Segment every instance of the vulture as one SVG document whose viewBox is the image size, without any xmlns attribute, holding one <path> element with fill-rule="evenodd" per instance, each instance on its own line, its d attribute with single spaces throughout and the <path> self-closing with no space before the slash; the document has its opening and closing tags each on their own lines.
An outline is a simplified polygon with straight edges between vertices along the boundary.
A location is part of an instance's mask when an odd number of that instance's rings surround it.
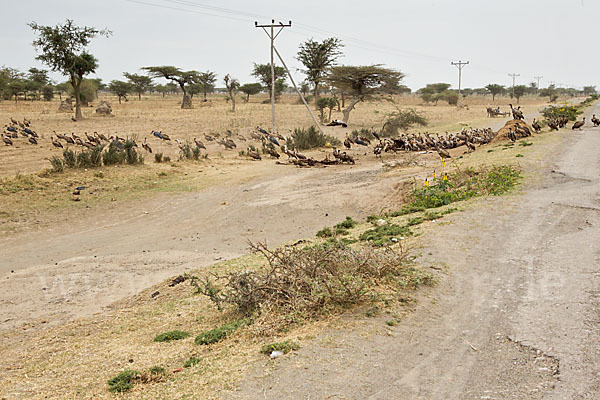
<svg viewBox="0 0 600 400">
<path fill-rule="evenodd" d="M 517 109 L 513 108 L 512 104 L 509 104 L 510 107 L 512 112 L 513 118 L 514 119 L 523 120 L 524 118 L 522 111 L 518 108 Z"/>
<path fill-rule="evenodd" d="M 10 138 L 3 136 L 2 138 L 4 143 L 8 146 L 12 146 L 13 144 L 12 140 Z"/>
<path fill-rule="evenodd" d="M 206 151 L 206 148 L 204 144 L 199 140 L 195 138 L 194 137 L 194 142 L 199 149 L 205 149 Z"/>
<path fill-rule="evenodd" d="M 163 135 L 162 135 L 161 131 L 156 131 L 152 130 L 151 132 L 153 136 L 154 136 L 160 139 L 163 139 Z"/>
<path fill-rule="evenodd" d="M 373 131 L 371 132 L 374 137 L 379 141 L 381 141 L 380 137 L 377 133 L 376 131 Z"/>
<path fill-rule="evenodd" d="M 350 140 L 346 137 L 343 144 L 344 144 L 344 145 L 347 149 L 351 149 L 351 145 Z"/>
<path fill-rule="evenodd" d="M 583 117 L 582 121 L 578 121 L 573 124 L 572 129 L 573 130 L 577 129 L 581 129 L 581 128 L 585 123 L 585 117 Z"/>
<path fill-rule="evenodd" d="M 38 144 L 37 139 L 36 141 L 35 137 L 31 136 L 28 139 L 29 143 L 36 145 Z"/>
<path fill-rule="evenodd" d="M 551 131 L 555 130 L 558 131 L 559 129 L 559 127 L 555 120 L 550 120 L 549 122 L 548 120 L 548 125 Z"/>
<path fill-rule="evenodd" d="M 268 132 L 265 130 L 261 128 L 259 127 L 261 126 L 257 126 L 256 128 L 259 132 L 263 134 L 268 135 Z"/>
<path fill-rule="evenodd" d="M 542 128 L 540 124 L 537 122 L 535 118 L 534 117 L 532 124 L 532 126 L 536 132 L 537 133 L 539 133 L 540 132 Z"/>
<path fill-rule="evenodd" d="M 591 119 L 592 122 L 594 126 L 600 126 L 600 120 L 597 118 L 596 118 L 595 114 L 594 114 Z"/>
<path fill-rule="evenodd" d="M 12 132 L 17 132 L 17 129 L 15 127 L 9 126 L 6 129 L 7 131 Z"/>
<path fill-rule="evenodd" d="M 354 141 L 356 144 L 364 146 L 368 146 L 367 142 L 366 142 L 361 138 L 355 138 Z"/>
<path fill-rule="evenodd" d="M 59 141 L 55 140 L 53 136 L 51 136 L 51 140 L 54 147 L 59 148 L 63 148 L 63 146 Z"/>
<path fill-rule="evenodd" d="M 152 149 L 151 149 L 150 145 L 147 144 L 147 139 L 145 138 L 143 143 L 142 144 L 142 148 L 150 153 L 152 153 Z"/>
<path fill-rule="evenodd" d="M 161 132 L 162 137 L 160 138 L 167 141 L 168 141 L 172 140 L 170 138 L 167 134 L 162 134 Z"/>
<path fill-rule="evenodd" d="M 472 152 L 476 150 L 476 146 L 472 143 L 470 141 L 466 141 L 465 144 L 468 149 L 469 152 Z"/>
<path fill-rule="evenodd" d="M 18 125 L 18 120 L 17 122 L 14 118 L 11 117 L 10 119 L 12 123 L 16 125 L 17 123 Z"/>
<path fill-rule="evenodd" d="M 211 135 L 205 134 L 204 135 L 205 139 L 209 142 L 215 141 L 214 140 L 214 139 Z"/>
<path fill-rule="evenodd" d="M 451 158 L 451 156 L 449 152 L 447 150 L 443 149 L 442 149 L 436 146 L 436 150 L 439 156 L 443 159 L 447 158 Z"/>
<path fill-rule="evenodd" d="M 256 160 L 261 160 L 261 158 L 260 154 L 256 151 L 252 150 L 249 146 L 247 149 L 247 155 Z"/>
<path fill-rule="evenodd" d="M 269 141 L 274 144 L 278 146 L 280 146 L 279 142 L 276 140 L 278 139 L 273 136 L 269 135 L 268 138 Z"/>
<path fill-rule="evenodd" d="M 273 148 L 269 146 L 265 146 L 264 149 L 264 151 L 268 153 L 271 157 L 276 158 L 280 158 L 280 154 Z"/>
</svg>

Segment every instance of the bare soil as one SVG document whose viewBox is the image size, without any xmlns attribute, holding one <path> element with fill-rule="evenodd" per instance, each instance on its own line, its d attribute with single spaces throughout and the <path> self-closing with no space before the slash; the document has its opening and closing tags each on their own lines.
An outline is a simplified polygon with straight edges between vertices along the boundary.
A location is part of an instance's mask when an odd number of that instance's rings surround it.
<svg viewBox="0 0 600 400">
<path fill-rule="evenodd" d="M 439 286 L 418 300 L 418 307 L 394 328 L 384 325 L 389 315 L 363 320 L 359 328 L 326 332 L 291 356 L 259 363 L 230 397 L 237 398 L 293 399 L 596 399 L 600 396 L 600 351 L 597 344 L 600 339 L 598 300 L 600 268 L 600 163 L 597 151 L 600 145 L 600 130 L 589 128 L 562 136 L 560 143 L 548 143 L 536 151 L 543 157 L 538 167 L 527 171 L 529 176 L 540 176 L 517 194 L 499 198 L 487 198 L 473 203 L 465 212 L 449 216 L 445 223 L 431 224 L 420 261 L 447 271 Z"/>
</svg>

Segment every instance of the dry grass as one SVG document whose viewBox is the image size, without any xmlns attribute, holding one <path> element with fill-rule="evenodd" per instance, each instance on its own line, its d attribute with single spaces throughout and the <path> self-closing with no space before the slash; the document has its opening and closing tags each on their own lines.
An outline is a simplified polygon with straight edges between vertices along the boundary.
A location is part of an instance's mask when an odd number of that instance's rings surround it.
<svg viewBox="0 0 600 400">
<path fill-rule="evenodd" d="M 232 389 L 251 363 L 259 359 L 262 346 L 275 340 L 259 340 L 247 329 L 241 329 L 225 341 L 208 346 L 198 346 L 193 343 L 195 334 L 223 325 L 239 316 L 232 314 L 219 312 L 207 297 L 194 295 L 194 290 L 187 282 L 169 288 L 169 280 L 114 305 L 112 311 L 77 320 L 66 325 L 43 330 L 35 324 L 0 334 L 0 358 L 3 367 L 0 382 L 0 397 L 65 399 L 70 398 L 111 398 L 106 382 L 123 370 L 130 369 L 145 371 L 156 365 L 164 366 L 168 374 L 165 381 L 136 385 L 124 398 L 221 398 L 223 392 Z M 3 182 L 1 187 L 10 193 L 0 195 L 5 204 L 20 210 L 13 218 L 31 219 L 39 213 L 37 209 L 46 207 L 67 208 L 71 213 L 86 212 L 70 200 L 72 186 L 84 182 L 99 186 L 97 205 L 105 204 L 113 195 L 124 200 L 137 198 L 161 191 L 193 190 L 219 182 L 228 177 L 244 179 L 271 165 L 256 162 L 252 169 L 244 168 L 245 162 L 232 157 L 213 164 L 183 163 L 176 167 L 160 164 L 138 167 L 121 167 L 104 171 L 104 178 L 94 177 L 94 171 L 84 171 L 55 176 L 24 178 Z M 560 142 L 562 131 L 528 137 L 531 147 L 488 145 L 467 156 L 454 158 L 447 164 L 447 169 L 479 166 L 483 164 L 507 164 L 534 165 L 548 154 L 548 149 Z M 146 130 L 153 122 L 131 116 L 142 112 L 150 119 L 160 118 L 183 135 L 185 130 L 177 121 L 184 113 L 186 120 L 192 115 L 198 125 L 206 111 L 221 109 L 224 115 L 215 112 L 214 122 L 226 120 L 226 104 L 195 108 L 190 112 L 177 110 L 175 97 L 166 101 L 148 100 L 141 111 L 133 101 L 120 107 L 115 103 L 117 118 L 102 120 L 102 124 L 120 120 L 125 115 L 134 122 L 132 130 Z M 277 341 L 293 340 L 303 346 L 323 330 L 342 323 L 337 317 L 327 317 L 317 322 L 303 325 L 277 337 Z M 194 273 L 201 276 L 211 273 L 222 275 L 229 272 L 259 268 L 265 262 L 257 255 L 249 255 L 238 259 L 217 264 Z M 361 104 L 351 117 L 351 121 L 368 126 L 381 118 L 385 105 Z M 441 168 L 437 154 L 422 158 L 422 166 L 414 165 L 403 169 L 402 174 L 410 170 L 416 178 L 413 184 L 419 184 L 436 168 L 439 175 Z M 456 113 L 453 107 L 425 107 L 434 128 L 466 121 L 465 114 L 445 120 L 442 115 Z M 191 337 L 168 343 L 153 342 L 157 334 L 172 330 L 190 331 Z M 45 123 L 68 126 L 65 115 L 40 114 Z M 252 116 L 251 122 L 268 114 L 268 107 L 253 103 L 244 106 L 257 109 L 258 115 Z M 352 229 L 349 238 L 357 238 L 372 225 L 364 223 Z M 10 115 L 12 105 L 0 103 L 0 116 Z M 166 104 L 173 107 L 166 118 L 157 111 Z M 29 200 L 21 209 L 18 201 L 25 189 Z M 192 357 L 200 362 L 176 372 Z M 417 227 L 425 232 L 433 227 L 434 223 L 426 222 Z M 393 176 L 401 173 L 398 168 L 390 168 L 385 174 Z M 132 190 L 113 190 L 114 181 Z M 469 123 L 481 117 L 471 105 L 472 118 Z M 158 185 L 160 172 L 166 172 L 168 179 Z M 279 108 L 297 111 L 299 106 L 289 104 Z M 409 217 L 405 216 L 391 220 L 396 223 L 405 223 Z M 88 124 L 92 127 L 96 117 L 77 124 Z M 406 241 L 425 241 L 425 236 Z M 158 290 L 160 295 L 152 299 L 151 294 Z M 192 176 L 192 172 L 201 169 L 203 173 Z M 2 149 L 3 155 L 16 149 Z M 411 295 L 413 288 L 407 288 L 407 296 Z M 17 198 L 11 191 L 21 192 Z M 400 185 L 399 189 L 406 190 L 406 185 Z M 23 113 L 34 120 L 31 113 Z"/>
</svg>

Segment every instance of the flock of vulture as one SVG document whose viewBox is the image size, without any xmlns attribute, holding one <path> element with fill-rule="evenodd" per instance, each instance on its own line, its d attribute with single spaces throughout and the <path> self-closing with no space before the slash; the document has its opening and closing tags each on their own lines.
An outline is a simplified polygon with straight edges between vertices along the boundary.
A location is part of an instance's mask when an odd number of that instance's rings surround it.
<svg viewBox="0 0 600 400">
<path fill-rule="evenodd" d="M 38 145 L 39 136 L 32 128 L 31 121 L 26 118 L 23 119 L 23 121 L 18 121 L 13 118 L 10 118 L 10 123 L 4 126 L 4 131 L 1 136 L 4 144 L 7 146 L 13 146 L 16 141 L 21 138 L 29 143 L 33 145 Z"/>
<path fill-rule="evenodd" d="M 477 147 L 491 142 L 497 134 L 491 129 L 463 128 L 460 132 L 440 134 L 423 133 L 403 134 L 397 137 L 383 138 L 374 130 L 363 130 L 360 134 L 346 135 L 342 145 L 349 151 L 355 146 L 366 148 L 371 146 L 376 158 L 387 152 L 423 152 L 436 151 L 441 158 L 452 158 L 448 150 L 465 146 L 468 153 L 475 151 Z M 353 157 L 346 152 L 333 147 L 333 153 L 322 160 L 316 160 L 288 147 L 286 138 L 279 133 L 273 134 L 258 126 L 247 138 L 240 134 L 235 134 L 228 129 L 225 134 L 203 134 L 205 142 L 221 145 L 226 149 L 232 150 L 238 147 L 234 139 L 240 142 L 256 141 L 262 145 L 262 156 L 258 148 L 250 144 L 243 153 L 255 160 L 261 160 L 264 154 L 279 160 L 281 153 L 288 156 L 288 164 L 304 166 L 339 164 L 355 164 Z M 103 146 L 114 141 L 121 144 L 127 140 L 116 135 L 108 137 L 96 131 L 91 135 L 86 132 L 80 136 L 74 133 L 62 134 L 54 132 L 50 139 L 54 148 L 63 148 L 69 145 L 76 145 L 91 149 L 99 145 Z M 17 140 L 22 139 L 33 145 L 37 145 L 40 138 L 31 125 L 31 121 L 25 118 L 21 122 L 10 117 L 10 123 L 4 126 L 4 131 L 1 136 L 5 146 L 13 146 Z M 511 103 L 510 108 L 514 120 L 519 121 L 509 128 L 508 137 L 513 142 L 520 138 L 531 136 L 532 132 L 525 123 L 518 123 L 525 119 L 520 107 L 514 108 Z M 549 119 L 547 124 L 551 131 L 565 127 L 569 121 L 565 118 Z M 152 130 L 150 135 L 162 141 L 171 142 L 171 138 L 168 134 Z M 203 141 L 194 136 L 193 144 L 198 148 L 206 151 L 207 147 Z M 531 126 L 537 134 L 543 127 L 534 118 Z M 152 154 L 152 148 L 145 137 L 141 148 Z M 585 117 L 580 121 L 573 123 L 572 130 L 580 129 L 585 123 Z M 174 139 L 182 152 L 190 143 Z M 600 126 L 600 120 L 594 114 L 591 120 L 594 126 Z M 348 126 L 335 120 L 330 126 Z"/>
</svg>

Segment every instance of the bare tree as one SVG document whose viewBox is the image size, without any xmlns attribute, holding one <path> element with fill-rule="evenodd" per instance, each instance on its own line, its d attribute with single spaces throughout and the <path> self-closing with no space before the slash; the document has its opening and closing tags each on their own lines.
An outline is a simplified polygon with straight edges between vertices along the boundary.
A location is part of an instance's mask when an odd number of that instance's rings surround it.
<svg viewBox="0 0 600 400">
<path fill-rule="evenodd" d="M 240 85 L 239 81 L 235 78 L 233 78 L 228 74 L 224 76 L 224 81 L 228 94 L 228 95 L 232 102 L 232 111 L 235 112 L 235 95 L 236 93 L 239 89 Z"/>
</svg>

